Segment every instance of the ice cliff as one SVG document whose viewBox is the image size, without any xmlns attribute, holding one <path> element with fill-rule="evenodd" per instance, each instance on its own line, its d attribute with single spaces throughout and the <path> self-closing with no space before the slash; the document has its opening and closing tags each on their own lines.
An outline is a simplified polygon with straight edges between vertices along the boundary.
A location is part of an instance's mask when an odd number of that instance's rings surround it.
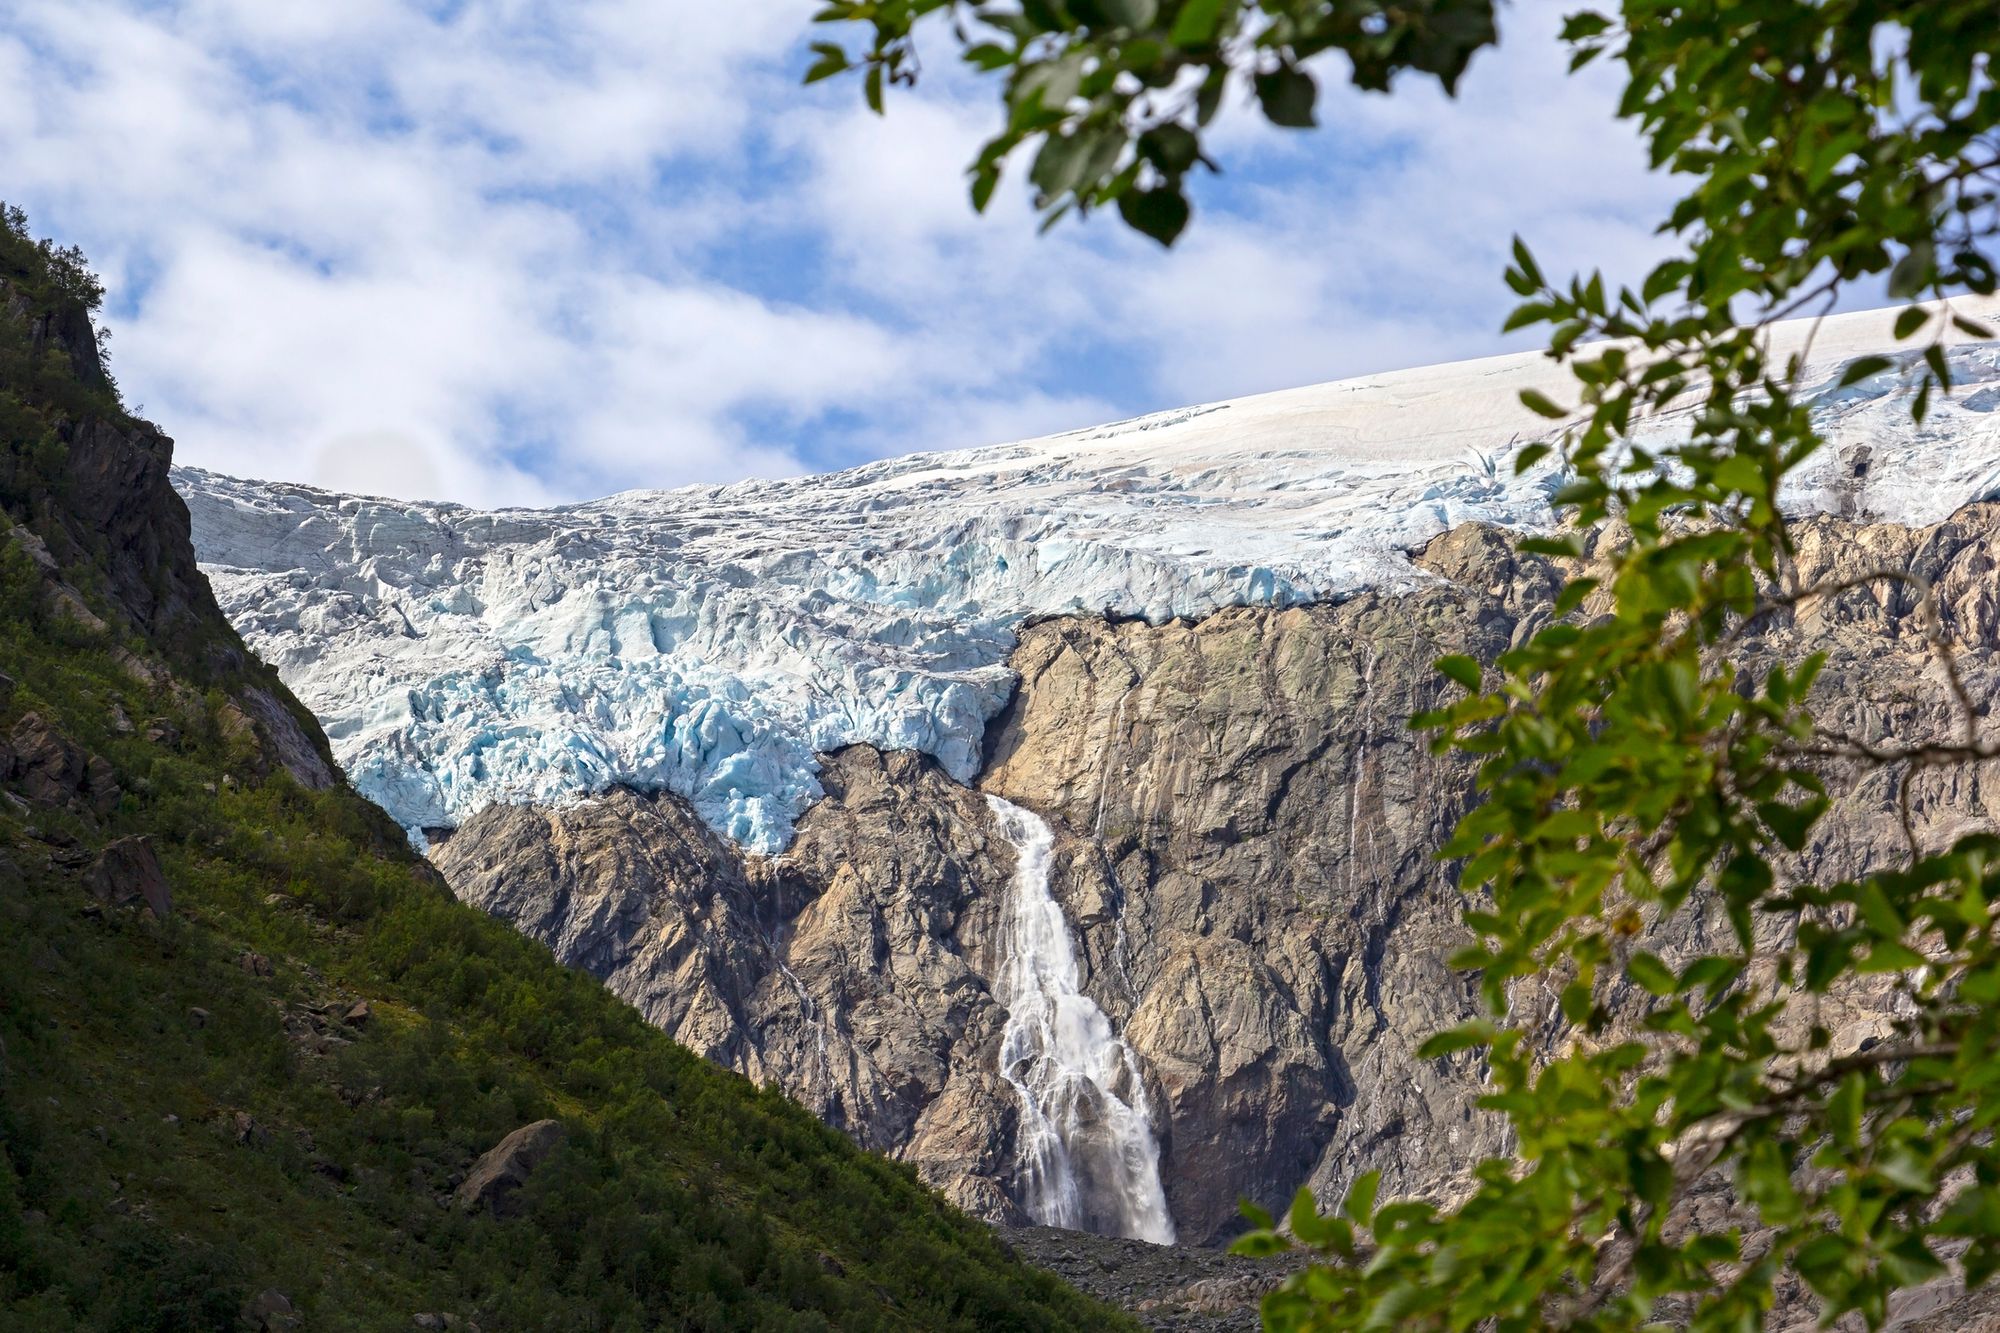
<svg viewBox="0 0 2000 1333">
<path fill-rule="evenodd" d="M 192 511 L 196 549 L 228 617 L 319 717 L 355 784 L 413 831 L 452 826 L 493 801 L 559 802 L 621 784 L 680 793 L 718 830 L 755 850 L 778 850 L 818 792 L 816 755 L 856 742 L 928 753 L 962 781 L 979 768 L 983 730 L 1014 687 L 1005 661 L 1021 625 L 1045 615 L 1199 616 L 1226 606 L 1318 602 L 1421 579 L 1405 553 L 1466 520 L 1520 530 L 1547 527 L 1557 475 L 1547 464 L 1516 477 L 1512 457 L 1550 427 L 1518 406 L 1518 389 L 1561 384 L 1549 362 L 1532 353 L 1378 376 L 1176 411 L 1020 444 L 901 458 L 828 475 L 624 495 L 560 509 L 498 511 L 348 496 L 179 468 L 173 478 Z M 1936 522 L 1966 502 L 2000 493 L 2000 346 L 1982 342 L 1953 350 L 1959 392 L 1914 426 L 1903 368 L 1835 389 L 1847 360 L 1890 346 L 1890 311 L 1825 320 L 1812 336 L 1809 377 L 1829 445 L 1792 489 L 1793 506 L 1916 524 Z M 1804 325 L 1779 338 L 1804 346 Z"/>
</svg>

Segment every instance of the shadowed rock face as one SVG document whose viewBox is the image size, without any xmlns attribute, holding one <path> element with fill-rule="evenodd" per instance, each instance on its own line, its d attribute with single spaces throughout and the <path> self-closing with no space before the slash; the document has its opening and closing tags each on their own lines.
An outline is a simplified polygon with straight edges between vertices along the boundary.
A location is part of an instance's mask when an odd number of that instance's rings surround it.
<svg viewBox="0 0 2000 1333">
<path fill-rule="evenodd" d="M 1063 617 L 1025 628 L 1011 662 L 1021 684 L 990 730 L 979 788 L 1036 811 L 1057 830 L 1051 884 L 1075 932 L 1083 986 L 1140 1056 L 1161 1144 L 1163 1184 L 1183 1241 L 1215 1241 L 1235 1229 L 1239 1197 L 1281 1204 L 1303 1183 L 1329 1196 L 1362 1170 L 1382 1169 L 1387 1193 L 1449 1194 L 1472 1161 L 1506 1146 L 1501 1126 L 1472 1108 L 1480 1070 L 1473 1060 L 1417 1061 L 1420 1041 L 1473 1011 L 1472 990 L 1445 962 L 1464 941 L 1452 871 L 1432 857 L 1472 795 L 1468 769 L 1431 754 L 1404 719 L 1438 701 L 1433 659 L 1457 651 L 1489 659 L 1545 622 L 1560 572 L 1485 530 L 1464 527 L 1431 542 L 1420 563 L 1439 577 L 1413 591 L 1290 610 L 1236 610 L 1160 625 Z M 710 1057 L 780 1086 L 864 1143 L 909 1160 L 964 1207 L 997 1220 L 1024 1221 L 1012 1189 L 1017 1103 L 996 1069 L 1004 1013 L 993 999 L 999 917 L 1014 858 L 983 799 L 920 758 L 857 747 L 826 757 L 823 798 L 781 857 L 747 858 L 715 838 L 676 799 L 620 793 L 566 809 L 494 808 L 472 819 L 436 852 L 437 863 L 461 895 L 515 921 Z M 1806 602 L 1744 643 L 1743 666 L 1756 671 L 1773 654 L 1827 650 L 1816 699 L 1824 722 L 1869 740 L 1947 735 L 1955 725 L 1946 676 L 1926 649 L 1913 592 L 1886 582 Z M 1807 582 L 1896 567 L 1931 579 L 1975 703 L 1988 701 L 2000 652 L 2000 508 L 1975 506 L 1931 530 L 1816 520 L 1800 525 L 1800 569 Z M 1893 773 L 1853 781 L 1799 868 L 1817 877 L 1851 875 L 1903 845 Z M 1994 820 L 1995 797 L 1981 770 L 1924 772 L 1910 787 L 1916 836 L 1927 847 Z M 1881 998 L 1862 991 L 1832 1006 L 1840 1041 L 1858 1044 L 1882 1024 Z M 1678 924 L 1657 942 L 1668 953 L 1700 946 L 1708 922 Z"/>
</svg>

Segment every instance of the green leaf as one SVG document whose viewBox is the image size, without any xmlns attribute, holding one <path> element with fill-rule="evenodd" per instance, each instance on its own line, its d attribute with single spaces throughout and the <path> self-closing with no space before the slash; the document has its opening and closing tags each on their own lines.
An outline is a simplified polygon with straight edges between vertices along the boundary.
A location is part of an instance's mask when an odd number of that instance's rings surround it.
<svg viewBox="0 0 2000 1333">
<path fill-rule="evenodd" d="M 1511 247 L 1512 255 L 1517 269 L 1537 288 L 1545 285 L 1545 280 L 1529 249 L 1518 234 L 1512 238 Z"/>
<path fill-rule="evenodd" d="M 1920 306 L 1909 306 L 1899 313 L 1894 325 L 1893 336 L 1898 341 L 1907 340 L 1929 321 L 1929 312 Z"/>
<path fill-rule="evenodd" d="M 1273 71 L 1256 75 L 1253 81 L 1254 89 L 1267 119 L 1275 125 L 1291 128 L 1311 128 L 1315 125 L 1314 109 L 1317 93 L 1315 81 L 1306 72 L 1290 65 L 1283 65 Z"/>
<path fill-rule="evenodd" d="M 1846 388 L 1894 366 L 1894 360 L 1885 356 L 1865 356 L 1856 359 L 1848 364 L 1839 381 L 1839 387 Z"/>
<path fill-rule="evenodd" d="M 1224 14 L 1233 4 L 1235 0 L 1185 0 L 1169 32 L 1169 39 L 1173 44 L 1184 48 L 1204 46 L 1213 39 Z"/>
<path fill-rule="evenodd" d="M 1583 11 L 1567 17 L 1561 32 L 1561 41 L 1574 42 L 1599 36 L 1611 27 L 1611 19 L 1601 14 L 1589 11 Z"/>
<path fill-rule="evenodd" d="M 1653 995 L 1663 997 L 1673 994 L 1678 987 L 1678 980 L 1673 972 L 1657 955 L 1644 951 L 1637 951 L 1629 958 L 1626 966 L 1627 974 L 1634 983 Z"/>
<path fill-rule="evenodd" d="M 1935 248 L 1933 242 L 1927 237 L 1915 242 L 1891 270 L 1888 285 L 1888 294 L 1893 298 L 1906 298 L 1916 295 L 1931 284 L 1935 277 Z"/>
<path fill-rule="evenodd" d="M 1249 1232 L 1240 1237 L 1229 1246 L 1229 1253 L 1250 1258 L 1264 1258 L 1289 1251 L 1292 1247 L 1285 1237 L 1267 1228 Z"/>
<path fill-rule="evenodd" d="M 1129 226 L 1166 246 L 1171 246 L 1187 225 L 1190 215 L 1189 205 L 1178 188 L 1163 185 L 1145 190 L 1128 190 L 1117 199 L 1120 213 Z"/>
<path fill-rule="evenodd" d="M 989 72 L 1003 68 L 1015 62 L 1016 56 L 1014 52 L 996 43 L 980 43 L 967 48 L 963 57 L 966 62 L 982 72 Z"/>
<path fill-rule="evenodd" d="M 1343 1212 L 1356 1223 L 1364 1226 L 1368 1225 L 1373 1216 L 1381 1179 L 1381 1171 L 1371 1170 L 1357 1177 L 1350 1187 L 1343 1205 Z"/>
<path fill-rule="evenodd" d="M 1572 579 L 1566 583 L 1558 595 L 1554 608 L 1553 614 L 1560 618 L 1575 610 L 1599 585 L 1599 580 L 1592 578 L 1579 577 Z"/>
<path fill-rule="evenodd" d="M 1490 1044 L 1498 1033 L 1497 1027 L 1489 1020 L 1476 1020 L 1433 1034 L 1418 1047 L 1417 1056 L 1422 1059 L 1434 1059 L 1460 1051 Z"/>
<path fill-rule="evenodd" d="M 1449 655 L 1438 659 L 1433 663 L 1434 669 L 1465 688 L 1477 692 L 1480 688 L 1483 673 L 1479 663 L 1473 658 L 1462 655 Z"/>
<path fill-rule="evenodd" d="M 1922 955 L 1900 942 L 1889 940 L 1879 940 L 1873 944 L 1866 956 L 1857 962 L 1856 971 L 1866 974 L 1907 971 L 1924 966 L 1925 960 Z"/>
<path fill-rule="evenodd" d="M 819 58 L 809 67 L 804 76 L 803 82 L 809 85 L 841 73 L 852 66 L 844 49 L 834 43 L 816 42 L 810 48 Z"/>
<path fill-rule="evenodd" d="M 1811 829 L 1826 810 L 1828 803 L 1823 797 L 1791 804 L 1775 801 L 1759 802 L 1756 807 L 1759 816 L 1771 831 L 1787 849 L 1795 852 L 1803 850 Z"/>
<path fill-rule="evenodd" d="M 1139 146 L 1141 153 L 1169 174 L 1179 174 L 1191 168 L 1199 158 L 1200 148 L 1197 136 L 1182 125 L 1170 122 L 1153 128 L 1140 137 Z"/>
<path fill-rule="evenodd" d="M 1837 1145 L 1850 1151 L 1859 1146 L 1866 1101 L 1867 1081 L 1857 1070 L 1845 1076 L 1828 1102 L 1827 1116 L 1829 1129 Z"/>
<path fill-rule="evenodd" d="M 1107 24 L 1138 30 L 1149 29 L 1158 17 L 1157 0 L 1091 0 Z"/>
<path fill-rule="evenodd" d="M 1543 392 L 1531 388 L 1520 391 L 1519 398 L 1523 405 L 1540 416 L 1551 419 L 1560 419 L 1568 415 L 1568 411 L 1558 405 Z"/>
</svg>

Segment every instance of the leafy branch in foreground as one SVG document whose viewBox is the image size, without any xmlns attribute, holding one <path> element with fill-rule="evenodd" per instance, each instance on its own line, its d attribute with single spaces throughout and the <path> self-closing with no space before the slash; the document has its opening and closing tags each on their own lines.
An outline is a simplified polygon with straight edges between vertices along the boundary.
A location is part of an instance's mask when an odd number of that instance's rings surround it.
<svg viewBox="0 0 2000 1333">
<path fill-rule="evenodd" d="M 1494 664 L 1440 663 L 1469 695 L 1414 722 L 1478 763 L 1481 799 L 1452 838 L 1477 943 L 1456 961 L 1479 972 L 1490 1017 L 1435 1038 L 1425 1054 L 1486 1047 L 1493 1085 L 1483 1103 L 1510 1118 L 1518 1156 L 1479 1165 L 1475 1192 L 1459 1207 L 1349 1200 L 1349 1219 L 1293 1227 L 1336 1259 L 1291 1284 L 1266 1307 L 1272 1327 L 1636 1328 L 1667 1317 L 1709 1330 L 1760 1328 L 1787 1268 L 1813 1291 L 1826 1318 L 1852 1311 L 1879 1325 L 1893 1292 L 1958 1269 L 1974 1285 L 2000 1270 L 2000 950 L 1992 904 L 2000 891 L 2000 840 L 1982 834 L 1922 856 L 1903 799 L 1911 859 L 1846 883 L 1786 882 L 1829 804 L 1823 762 L 1834 753 L 1869 766 L 1972 762 L 1988 752 L 1927 589 L 1918 607 L 1963 716 L 1964 738 L 1830 738 L 1806 705 L 1821 657 L 1776 663 L 1756 680 L 1741 663 L 1742 638 L 1773 606 L 1803 597 L 1779 488 L 1821 446 L 1809 410 L 1812 394 L 1898 369 L 1887 357 L 1854 361 L 1831 387 L 1804 383 L 1811 341 L 1784 351 L 1770 326 L 1802 311 L 1824 314 L 1851 282 L 1883 274 L 1895 295 L 1994 290 L 1996 95 L 1981 75 L 2000 28 L 1992 8 L 1962 4 L 1628 3 L 1621 19 L 1582 14 L 1567 25 L 1577 64 L 1610 55 L 1628 70 L 1624 113 L 1639 120 L 1659 163 L 1698 180 L 1666 225 L 1685 246 L 1635 291 L 1608 292 L 1601 277 L 1553 285 L 1519 244 L 1507 279 L 1524 301 L 1509 327 L 1544 325 L 1579 394 L 1574 410 L 1532 393 L 1525 404 L 1568 428 L 1517 457 L 1523 469 L 1559 450 L 1578 528 L 1615 522 L 1630 540 L 1562 594 L 1556 622 Z M 1916 420 L 1951 383 L 1950 336 L 1992 336 L 1943 304 L 1909 306 L 1895 324 L 1898 339 L 1930 334 L 1910 367 Z M 1854 991 L 1875 973 L 1893 981 L 1892 1034 L 1866 1051 L 1836 1051 L 1819 1001 Z M 1556 1054 L 1531 1038 L 1552 995 L 1566 1028 Z M 1673 408 L 1689 429 L 1650 446 L 1637 428 Z M 1582 570 L 1579 537 L 1522 543 Z M 1695 1209 L 1692 1194 L 1721 1180 L 1734 1187 L 1734 1209 Z M 1686 947 L 1719 920 L 1724 947 Z"/>
<path fill-rule="evenodd" d="M 967 66 L 1005 77 L 1006 124 L 983 148 L 971 170 L 973 203 L 983 211 L 1012 152 L 1034 145 L 1029 178 L 1046 222 L 1114 204 L 1127 224 L 1163 243 L 1172 243 L 1190 219 L 1185 180 L 1195 168 L 1218 169 L 1201 144 L 1232 86 L 1247 88 L 1270 123 L 1295 129 L 1314 126 L 1319 87 L 1306 62 L 1336 50 L 1346 57 L 1356 86 L 1385 91 L 1396 73 L 1411 69 L 1453 90 L 1475 51 L 1495 40 L 1492 0 L 1114 0 L 828 0 L 816 22 L 867 24 L 870 37 L 858 51 L 830 41 L 816 42 L 808 82 L 861 70 L 868 104 L 882 111 L 885 86 L 915 83 L 920 67 L 915 33 L 925 19 L 948 21 Z"/>
<path fill-rule="evenodd" d="M 1963 737 L 1840 737 L 1816 722 L 1807 702 L 1821 659 L 1795 655 L 1751 672 L 1744 639 L 1775 607 L 1805 598 L 1779 489 L 1820 448 L 1810 409 L 1815 394 L 1895 371 L 1909 377 L 1916 420 L 1952 385 L 1951 340 L 1992 335 L 1937 296 L 1995 291 L 2000 173 L 2000 9 L 1980 0 L 1625 0 L 1618 12 L 1574 14 L 1563 29 L 1573 66 L 1616 61 L 1627 81 L 1619 112 L 1639 127 L 1656 166 L 1692 182 L 1661 230 L 1678 244 L 1636 290 L 1611 291 L 1601 276 L 1555 284 L 1518 242 L 1507 280 L 1523 301 L 1507 328 L 1542 327 L 1573 380 L 1573 405 L 1531 391 L 1523 403 L 1562 428 L 1517 454 L 1520 469 L 1559 454 L 1576 534 L 1609 528 L 1588 565 L 1583 535 L 1522 543 L 1573 572 L 1551 624 L 1489 668 L 1463 657 L 1438 664 L 1466 696 L 1415 721 L 1478 766 L 1480 799 L 1443 853 L 1460 860 L 1475 943 L 1456 961 L 1480 973 L 1489 1016 L 1433 1039 L 1426 1055 L 1483 1047 L 1517 1153 L 1480 1163 L 1464 1202 L 1378 1201 L 1372 1174 L 1328 1217 L 1302 1194 L 1288 1230 L 1323 1256 L 1265 1302 L 1271 1328 L 1637 1328 L 1665 1318 L 1708 1330 L 1760 1328 L 1787 1269 L 1808 1285 L 1829 1320 L 1849 1311 L 1882 1323 L 1890 1293 L 1957 1269 L 1974 1285 L 2000 1270 L 2000 941 L 2000 840 L 1982 834 L 1925 855 L 1906 812 L 1907 858 L 1847 883 L 1814 884 L 1797 859 L 1829 806 L 1828 761 L 1897 769 L 1906 802 L 1910 770 L 1990 755 L 1934 604 L 1920 606 L 1963 716 Z M 1473 52 L 1493 39 L 1493 6 L 1474 0 L 1381 4 L 1361 0 L 861 0 L 826 4 L 819 18 L 872 26 L 864 53 L 823 43 L 813 78 L 864 67 L 870 101 L 915 76 L 917 25 L 946 19 L 967 62 L 1006 75 L 1006 124 L 972 168 L 982 207 L 1009 152 L 1037 144 L 1029 176 L 1048 218 L 1113 203 L 1136 229 L 1170 243 L 1189 220 L 1184 185 L 1233 79 L 1247 85 L 1272 124 L 1313 124 L 1317 87 L 1305 63 L 1339 50 L 1364 89 L 1414 70 L 1452 88 Z M 1832 385 L 1806 383 L 1811 347 L 1774 338 L 1778 321 L 1826 314 L 1858 283 L 1910 302 L 1894 326 L 1909 355 L 1859 359 Z M 1836 1049 L 1820 1001 L 1887 984 L 1891 1035 L 1865 1050 Z M 1261 1215 L 1250 1251 L 1288 1243 Z M 1692 1195 L 1724 1184 L 1728 1207 L 1691 1208 Z M 1650 427 L 1671 410 L 1685 430 Z"/>
</svg>

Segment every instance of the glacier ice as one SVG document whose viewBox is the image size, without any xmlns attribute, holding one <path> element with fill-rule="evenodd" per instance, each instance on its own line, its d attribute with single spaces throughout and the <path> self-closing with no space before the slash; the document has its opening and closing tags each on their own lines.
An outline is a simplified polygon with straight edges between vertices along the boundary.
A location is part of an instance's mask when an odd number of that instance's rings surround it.
<svg viewBox="0 0 2000 1333">
<path fill-rule="evenodd" d="M 1553 465 L 1514 474 L 1514 454 L 1550 428 L 1517 404 L 1520 388 L 1561 384 L 1547 359 L 1530 353 L 1389 374 L 1170 412 L 1025 443 L 894 459 L 834 474 L 622 495 L 558 509 L 497 511 L 352 496 L 178 468 L 200 558 L 231 621 L 317 714 L 356 785 L 420 838 L 495 801 L 562 801 L 621 784 L 680 793 L 719 831 L 756 851 L 778 850 L 818 792 L 815 755 L 857 742 L 924 751 L 961 781 L 976 774 L 984 730 L 1013 688 L 1005 661 L 1024 620 L 1063 613 L 1192 618 L 1232 604 L 1287 606 L 1423 578 L 1406 554 L 1455 524 L 1475 520 L 1527 531 L 1552 525 Z M 1792 486 L 1790 505 L 1923 524 L 2000 490 L 2000 347 L 1973 343 L 1952 352 L 1960 392 L 1913 426 L 1903 368 L 1836 390 L 1846 360 L 1891 344 L 1888 311 L 1828 319 L 1816 332 L 1809 369 L 1829 446 Z M 1670 415 L 1647 428 L 1666 435 L 1681 427 Z"/>
</svg>

